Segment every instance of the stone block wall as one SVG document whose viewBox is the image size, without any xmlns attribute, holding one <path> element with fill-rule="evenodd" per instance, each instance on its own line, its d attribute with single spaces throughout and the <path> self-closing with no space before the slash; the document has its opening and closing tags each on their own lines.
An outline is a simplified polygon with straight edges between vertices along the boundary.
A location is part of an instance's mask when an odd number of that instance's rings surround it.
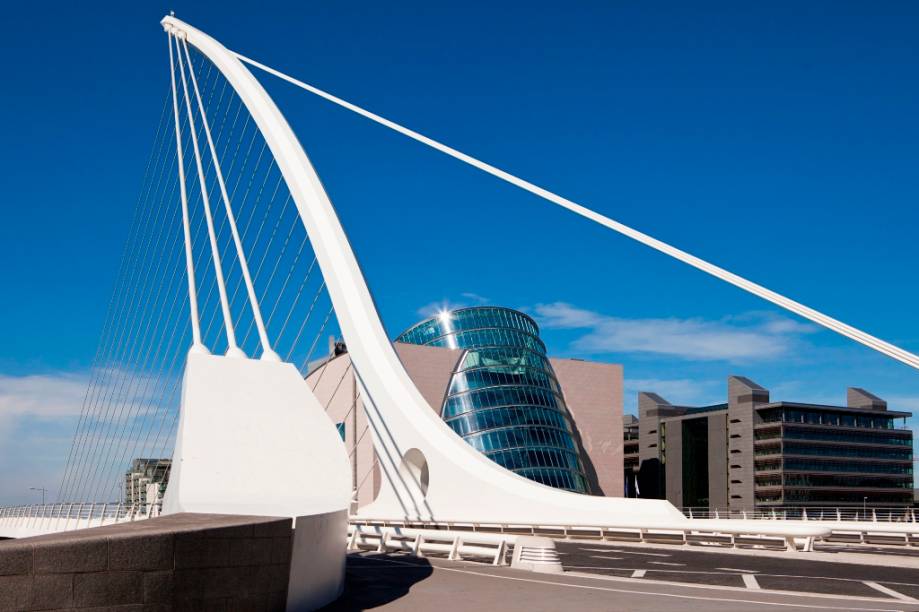
<svg viewBox="0 0 919 612">
<path fill-rule="evenodd" d="M 68 610 L 109 610 L 123 612 L 151 612 L 213 610 L 285 610 L 291 558 L 292 520 L 280 518 L 199 514 L 177 514 L 138 522 L 0 542 L 0 611 Z"/>
</svg>

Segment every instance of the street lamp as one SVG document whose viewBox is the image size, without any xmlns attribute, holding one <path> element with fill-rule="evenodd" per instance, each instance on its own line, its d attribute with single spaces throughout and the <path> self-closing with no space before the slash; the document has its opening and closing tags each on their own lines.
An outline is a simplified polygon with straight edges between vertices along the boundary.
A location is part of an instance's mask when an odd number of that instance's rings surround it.
<svg viewBox="0 0 919 612">
<path fill-rule="evenodd" d="M 48 490 L 42 487 L 29 487 L 30 490 L 37 491 L 41 491 L 42 495 L 42 504 L 44 507 L 45 503 L 45 495 L 47 491 Z"/>
<path fill-rule="evenodd" d="M 867 515 L 866 511 L 867 497 L 866 495 L 864 498 L 863 496 L 863 520 L 866 520 Z"/>
</svg>

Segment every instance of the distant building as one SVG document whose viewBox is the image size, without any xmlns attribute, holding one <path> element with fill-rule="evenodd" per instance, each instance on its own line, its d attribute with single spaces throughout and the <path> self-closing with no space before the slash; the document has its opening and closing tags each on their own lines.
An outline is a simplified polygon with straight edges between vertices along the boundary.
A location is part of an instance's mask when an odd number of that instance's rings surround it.
<svg viewBox="0 0 919 612">
<path fill-rule="evenodd" d="M 150 503 L 155 503 L 161 500 L 167 486 L 171 465 L 171 459 L 137 458 L 132 461 L 130 469 L 125 473 L 124 482 L 124 505 L 142 507 Z"/>
<path fill-rule="evenodd" d="M 619 365 L 547 357 L 535 322 L 525 314 L 505 308 L 479 307 L 453 311 L 417 324 L 398 337 L 394 347 L 407 372 L 432 408 L 464 440 L 489 458 L 520 475 L 554 487 L 595 495 L 622 496 L 622 369 Z M 359 506 L 370 502 L 379 490 L 380 478 L 363 409 L 355 387 L 347 353 L 340 349 L 306 375 L 309 384 L 338 426 L 353 459 L 353 484 Z"/>
<path fill-rule="evenodd" d="M 637 484 L 637 479 L 639 468 L 639 419 L 633 415 L 623 415 L 623 468 L 624 496 L 631 498 L 639 497 L 639 490 Z"/>
<path fill-rule="evenodd" d="M 653 392 L 639 392 L 638 449 L 631 445 L 625 455 L 626 482 L 632 472 L 639 497 L 664 498 L 679 507 L 702 507 L 744 510 L 774 506 L 909 506 L 913 499 L 912 430 L 896 424 L 897 419 L 906 419 L 912 413 L 887 410 L 887 402 L 862 389 L 848 388 L 846 407 L 782 401 L 771 403 L 768 391 L 745 377 L 733 376 L 728 379 L 728 403 L 701 407 L 675 406 Z"/>
</svg>

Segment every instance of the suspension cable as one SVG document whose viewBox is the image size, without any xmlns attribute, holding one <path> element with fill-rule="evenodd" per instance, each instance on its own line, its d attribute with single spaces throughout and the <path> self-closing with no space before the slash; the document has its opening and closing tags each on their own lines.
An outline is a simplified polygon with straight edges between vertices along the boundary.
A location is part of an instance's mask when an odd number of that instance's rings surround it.
<svg viewBox="0 0 919 612">
<path fill-rule="evenodd" d="M 182 43 L 188 66 L 188 71 L 198 105 L 200 119 L 202 123 L 213 162 L 215 174 L 225 208 L 226 216 L 231 232 L 237 253 L 238 261 L 245 283 L 253 316 L 262 346 L 262 359 L 274 361 L 281 360 L 271 347 L 249 270 L 245 253 L 241 241 L 215 146 L 213 140 L 198 86 L 187 43 L 183 38 Z"/>
<path fill-rule="evenodd" d="M 171 41 L 169 41 L 170 75 L 175 127 L 178 174 L 179 179 L 186 262 L 189 297 L 189 303 L 193 336 L 193 347 L 197 350 L 206 349 L 201 342 L 201 333 L 198 307 L 190 229 L 187 193 L 186 187 L 180 126 L 173 49 Z"/>
<path fill-rule="evenodd" d="M 206 183 L 196 131 L 192 129 L 191 134 L 197 169 L 199 176 L 199 183 L 204 211 L 207 224 L 217 285 L 219 292 L 228 346 L 227 355 L 238 356 L 245 356 L 237 345 L 232 317 L 227 298 L 225 283 L 220 257 L 220 252 L 216 240 Z M 172 35 L 177 49 L 177 57 L 183 88 L 185 104 L 190 124 L 194 127 L 194 120 L 185 72 L 184 64 L 179 47 L 178 37 Z"/>
<path fill-rule="evenodd" d="M 233 53 L 240 60 L 335 104 L 430 147 L 603 226 L 617 232 L 715 277 L 790 311 L 914 368 L 919 370 L 919 356 L 851 326 L 679 249 L 505 171 L 322 90 L 242 55 Z"/>
</svg>

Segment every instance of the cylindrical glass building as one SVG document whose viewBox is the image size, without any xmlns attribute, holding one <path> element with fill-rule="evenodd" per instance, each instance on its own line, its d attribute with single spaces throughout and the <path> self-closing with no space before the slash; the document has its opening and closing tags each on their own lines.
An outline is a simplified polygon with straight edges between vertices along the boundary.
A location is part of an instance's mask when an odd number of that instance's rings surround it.
<svg viewBox="0 0 919 612">
<path fill-rule="evenodd" d="M 492 460 L 522 476 L 549 486 L 586 494 L 588 487 L 568 411 L 535 321 L 523 313 L 507 308 L 486 306 L 467 308 L 442 313 L 410 328 L 397 338 L 397 342 L 461 349 L 465 350 L 452 377 L 441 412 L 446 423 L 467 442 Z"/>
</svg>

